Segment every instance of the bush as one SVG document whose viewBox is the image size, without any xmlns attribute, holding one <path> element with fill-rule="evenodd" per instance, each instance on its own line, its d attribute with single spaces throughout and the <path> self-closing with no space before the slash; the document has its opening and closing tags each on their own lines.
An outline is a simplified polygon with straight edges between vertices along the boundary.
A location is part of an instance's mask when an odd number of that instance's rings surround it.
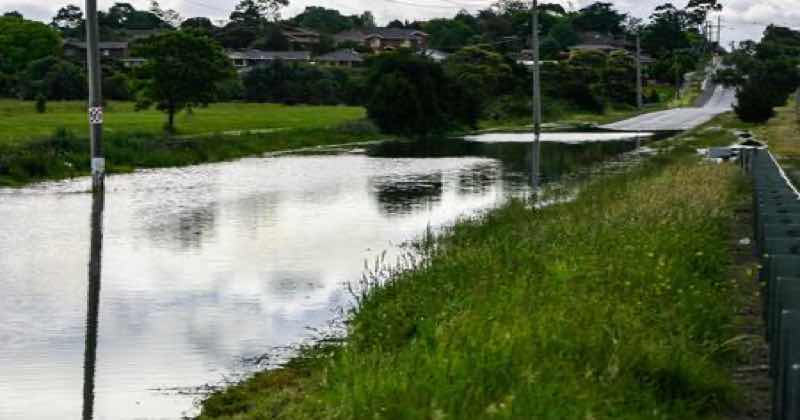
<svg viewBox="0 0 800 420">
<path fill-rule="evenodd" d="M 39 94 L 36 98 L 36 105 L 35 103 L 37 113 L 42 114 L 46 113 L 47 104 L 47 100 L 44 94 Z"/>
<path fill-rule="evenodd" d="M 469 89 L 468 79 L 454 80 L 446 75 L 441 65 L 406 51 L 400 51 L 376 56 L 369 60 L 369 73 L 367 81 L 369 98 L 367 102 L 368 115 L 385 133 L 419 137 L 441 134 L 449 128 L 459 125 L 476 126 L 481 108 L 476 88 Z"/>
<path fill-rule="evenodd" d="M 764 123 L 775 116 L 774 103 L 775 101 L 769 89 L 764 89 L 762 84 L 757 81 L 750 81 L 736 91 L 737 104 L 734 109 L 738 117 L 743 121 L 753 123 Z"/>
</svg>

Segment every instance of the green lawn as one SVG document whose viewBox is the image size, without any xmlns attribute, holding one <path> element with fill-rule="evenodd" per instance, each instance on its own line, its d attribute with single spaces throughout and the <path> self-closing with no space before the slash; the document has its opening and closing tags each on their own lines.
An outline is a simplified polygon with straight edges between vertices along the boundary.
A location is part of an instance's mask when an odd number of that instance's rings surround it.
<svg viewBox="0 0 800 420">
<path fill-rule="evenodd" d="M 297 128 L 310 129 L 334 126 L 346 121 L 364 118 L 366 111 L 359 107 L 329 106 L 289 106 L 273 104 L 223 103 L 193 110 L 193 114 L 181 113 L 176 120 L 178 134 L 185 135 L 218 133 L 227 131 L 273 129 L 292 129 Z M 12 100 L 0 100 L 0 144 L 12 144 L 52 135 L 59 128 L 66 128 L 79 137 L 89 136 L 85 105 L 81 102 L 50 102 L 46 114 L 36 114 L 34 103 Z M 162 131 L 167 117 L 163 113 L 153 110 L 135 112 L 133 102 L 113 102 L 107 106 L 105 118 L 106 130 L 109 134 L 122 134 L 131 133 L 159 135 Z"/>
</svg>

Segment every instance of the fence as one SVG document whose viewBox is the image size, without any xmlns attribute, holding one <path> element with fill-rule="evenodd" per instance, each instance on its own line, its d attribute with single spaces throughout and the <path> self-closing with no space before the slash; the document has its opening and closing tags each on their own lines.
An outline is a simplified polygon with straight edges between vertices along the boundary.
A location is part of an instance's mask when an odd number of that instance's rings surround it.
<svg viewBox="0 0 800 420">
<path fill-rule="evenodd" d="M 752 174 L 754 185 L 754 226 L 756 249 L 762 261 L 759 277 L 764 288 L 763 293 L 764 316 L 767 327 L 766 335 L 770 350 L 769 358 L 770 372 L 773 383 L 773 420 L 800 420 L 800 196 L 773 157 L 767 150 L 752 149 L 745 152 L 742 157 L 743 166 Z"/>
</svg>

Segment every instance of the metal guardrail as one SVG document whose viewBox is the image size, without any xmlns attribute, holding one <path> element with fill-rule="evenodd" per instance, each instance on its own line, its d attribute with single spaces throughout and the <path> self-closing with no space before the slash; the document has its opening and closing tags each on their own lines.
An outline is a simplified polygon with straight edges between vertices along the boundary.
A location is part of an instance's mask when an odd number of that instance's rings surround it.
<svg viewBox="0 0 800 420">
<path fill-rule="evenodd" d="M 767 326 L 766 336 L 770 347 L 769 357 L 770 373 L 773 383 L 773 420 L 800 420 L 800 195 L 768 150 L 751 149 L 744 152 L 741 160 L 743 168 L 752 175 L 754 187 L 753 205 L 754 209 L 754 232 L 757 252 L 762 261 L 759 279 L 764 288 L 763 293 L 764 316 Z"/>
</svg>

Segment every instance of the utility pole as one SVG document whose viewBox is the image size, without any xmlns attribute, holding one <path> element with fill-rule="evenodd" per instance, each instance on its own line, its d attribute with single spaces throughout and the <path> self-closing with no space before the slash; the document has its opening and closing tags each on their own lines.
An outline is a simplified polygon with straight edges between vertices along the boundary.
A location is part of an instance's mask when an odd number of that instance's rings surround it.
<svg viewBox="0 0 800 420">
<path fill-rule="evenodd" d="M 541 92 L 540 69 L 539 23 L 539 19 L 538 0 L 532 0 L 532 41 L 533 63 L 533 120 L 534 136 L 532 160 L 532 177 L 534 190 L 537 190 L 540 184 L 541 168 L 541 146 L 540 142 L 541 132 L 542 113 Z"/>
<path fill-rule="evenodd" d="M 642 110 L 643 107 L 643 90 L 642 69 L 641 46 L 641 35 L 637 30 L 636 41 L 636 54 L 637 92 L 637 107 Z"/>
<path fill-rule="evenodd" d="M 721 34 L 722 24 L 722 20 L 721 13 L 718 17 L 717 34 L 717 43 L 721 48 Z"/>
<path fill-rule="evenodd" d="M 91 166 L 93 182 L 93 191 L 104 189 L 105 167 L 105 162 L 102 143 L 103 127 L 102 72 L 100 62 L 97 0 L 86 0 L 87 20 L 86 18 L 88 75 L 89 89 L 89 108 L 88 112 L 90 127 L 91 149 Z"/>
<path fill-rule="evenodd" d="M 102 269 L 103 217 L 105 198 L 105 162 L 102 144 L 103 124 L 102 78 L 100 62 L 97 0 L 86 0 L 87 57 L 89 90 L 89 105 L 88 114 L 91 143 L 92 196 L 93 202 L 91 215 L 90 258 L 88 269 L 87 315 L 84 357 L 83 420 L 90 420 L 94 418 L 95 375 L 101 280 Z"/>
</svg>

